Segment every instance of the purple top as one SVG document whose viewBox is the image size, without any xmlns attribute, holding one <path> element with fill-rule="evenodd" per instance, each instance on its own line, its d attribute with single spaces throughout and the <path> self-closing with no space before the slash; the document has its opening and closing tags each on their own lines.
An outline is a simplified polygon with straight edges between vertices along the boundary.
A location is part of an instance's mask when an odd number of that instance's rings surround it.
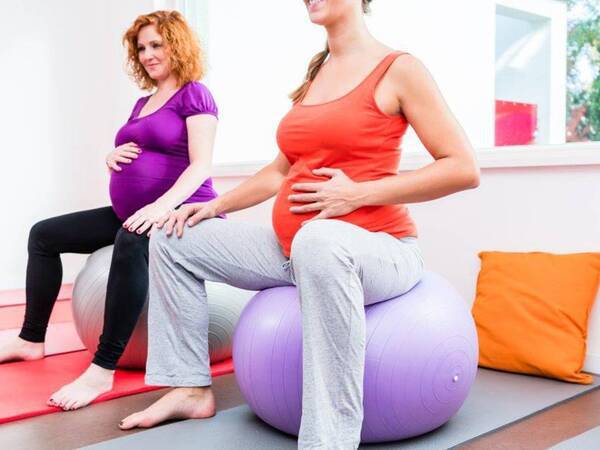
<svg viewBox="0 0 600 450">
<path fill-rule="evenodd" d="M 181 174 L 190 164 L 188 149 L 188 137 L 186 123 L 186 117 L 201 114 L 210 114 L 217 117 L 218 111 L 214 99 L 206 86 L 198 82 L 189 82 L 181 87 L 163 106 L 154 112 L 142 117 L 138 117 L 141 110 L 151 96 L 142 97 L 137 101 L 127 122 L 118 132 L 115 139 L 115 147 L 130 142 L 136 143 L 143 152 L 129 164 L 120 164 L 121 172 L 112 171 L 110 182 L 110 195 L 113 209 L 120 220 L 125 220 L 141 208 L 153 202 L 170 189 Z M 209 177 L 185 203 L 208 201 L 218 196 L 212 185 L 212 181 Z"/>
</svg>

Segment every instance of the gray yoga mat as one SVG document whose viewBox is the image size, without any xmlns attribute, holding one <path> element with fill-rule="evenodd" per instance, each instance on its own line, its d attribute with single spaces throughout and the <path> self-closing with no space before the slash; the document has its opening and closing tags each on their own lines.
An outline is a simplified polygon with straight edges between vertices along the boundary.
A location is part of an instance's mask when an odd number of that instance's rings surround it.
<svg viewBox="0 0 600 450">
<path fill-rule="evenodd" d="M 363 449 L 397 449 L 416 450 L 447 449 L 461 444 L 600 386 L 597 378 L 593 385 L 586 386 L 527 376 L 479 369 L 472 391 L 462 408 L 447 424 L 432 432 L 416 438 L 395 443 L 364 445 Z M 171 450 L 202 449 L 237 450 L 241 448 L 250 450 L 267 449 L 296 449 L 296 439 L 271 428 L 255 416 L 247 406 L 243 405 L 220 412 L 212 419 L 182 421 L 128 436 L 85 447 L 90 450 L 140 449 L 147 450 L 167 449 Z"/>
<path fill-rule="evenodd" d="M 577 450 L 596 449 L 600 448 L 600 427 L 592 429 L 573 438 L 565 441 L 555 446 L 551 447 L 551 450 Z"/>
</svg>

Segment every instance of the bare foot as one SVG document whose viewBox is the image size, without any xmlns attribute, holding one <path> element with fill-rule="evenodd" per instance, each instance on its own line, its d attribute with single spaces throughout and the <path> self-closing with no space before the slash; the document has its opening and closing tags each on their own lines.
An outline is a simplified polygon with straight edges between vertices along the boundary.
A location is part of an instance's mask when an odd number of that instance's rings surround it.
<svg viewBox="0 0 600 450">
<path fill-rule="evenodd" d="M 64 386 L 52 395 L 47 402 L 48 405 L 62 408 L 64 410 L 74 410 L 86 406 L 99 396 L 111 390 L 113 386 L 114 370 L 108 370 L 94 364 L 91 364 L 86 371 L 71 383 Z"/>
<path fill-rule="evenodd" d="M 144 410 L 133 414 L 122 420 L 119 426 L 122 430 L 126 430 L 136 427 L 147 428 L 171 419 L 195 419 L 206 418 L 214 416 L 216 411 L 214 395 L 210 386 L 205 387 L 187 388 L 177 388 L 169 392 L 153 404 Z"/>
<path fill-rule="evenodd" d="M 24 340 L 19 337 L 15 337 L 15 338 L 0 346 L 0 363 L 12 361 L 28 361 L 42 359 L 44 355 L 45 348 L 44 343 L 31 342 Z"/>
</svg>

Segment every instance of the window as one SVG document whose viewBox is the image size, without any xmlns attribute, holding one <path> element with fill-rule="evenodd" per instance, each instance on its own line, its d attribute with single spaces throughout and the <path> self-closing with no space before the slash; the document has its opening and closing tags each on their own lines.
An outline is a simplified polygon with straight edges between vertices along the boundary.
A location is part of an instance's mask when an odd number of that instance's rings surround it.
<svg viewBox="0 0 600 450">
<path fill-rule="evenodd" d="M 598 43 L 600 38 L 599 2 L 595 0 L 550 1 L 546 0 L 499 1 L 496 10 L 496 92 L 495 146 L 518 145 L 553 144 L 600 140 L 600 47 Z"/>
<path fill-rule="evenodd" d="M 600 141 L 600 2 L 596 0 L 568 0 L 569 13 L 568 22 L 568 62 L 567 85 L 568 91 L 567 130 L 567 141 L 571 142 L 590 141 Z"/>
</svg>

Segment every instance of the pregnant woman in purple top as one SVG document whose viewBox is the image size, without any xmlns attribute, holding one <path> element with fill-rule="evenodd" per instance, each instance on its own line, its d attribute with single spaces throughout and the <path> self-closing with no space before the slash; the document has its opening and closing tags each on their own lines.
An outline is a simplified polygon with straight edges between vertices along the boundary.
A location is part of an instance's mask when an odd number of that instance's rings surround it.
<svg viewBox="0 0 600 450">
<path fill-rule="evenodd" d="M 216 124 L 217 108 L 208 88 L 196 81 L 203 75 L 199 46 L 193 33 L 179 13 L 159 11 L 137 18 L 122 38 L 128 50 L 128 61 L 133 78 L 142 89 L 154 90 L 153 94 L 138 100 L 127 122 L 117 133 L 114 150 L 108 154 L 106 162 L 111 173 L 110 192 L 112 206 L 77 212 L 41 221 L 32 227 L 29 238 L 26 283 L 26 310 L 24 323 L 19 337 L 0 348 L 0 362 L 39 359 L 44 356 L 44 341 L 49 320 L 62 280 L 61 253 L 89 253 L 114 243 L 107 290 L 103 332 L 92 363 L 81 376 L 52 395 L 48 403 L 66 410 L 76 409 L 88 404 L 99 395 L 112 389 L 115 367 L 127 344 L 146 300 L 148 288 L 148 235 L 153 224 L 166 217 L 171 211 L 182 203 L 207 201 L 216 197 L 209 175 Z"/>
</svg>

